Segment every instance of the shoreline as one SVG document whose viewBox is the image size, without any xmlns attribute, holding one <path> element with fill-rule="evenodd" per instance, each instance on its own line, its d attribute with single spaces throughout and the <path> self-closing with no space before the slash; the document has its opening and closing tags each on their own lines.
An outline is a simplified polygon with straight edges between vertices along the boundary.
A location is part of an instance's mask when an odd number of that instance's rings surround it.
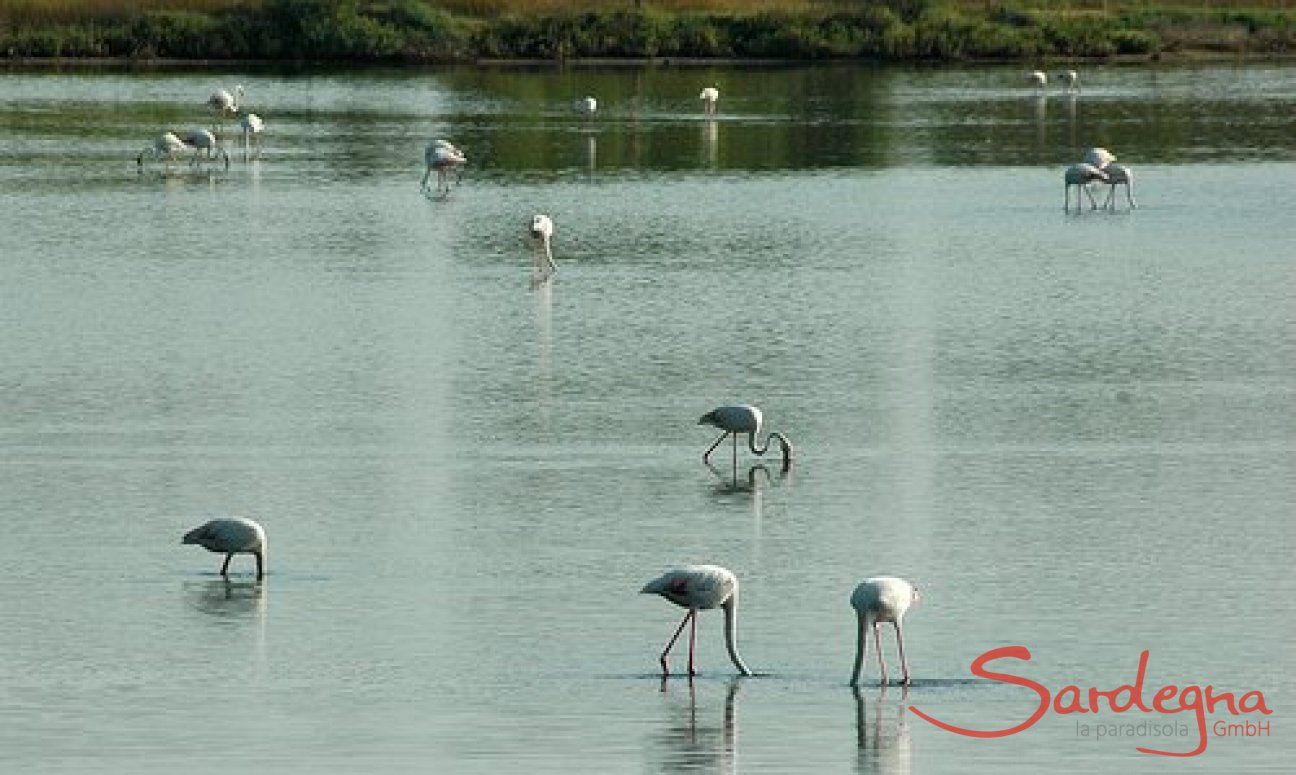
<svg viewBox="0 0 1296 775">
<path fill-rule="evenodd" d="M 954 60 L 888 60 L 861 58 L 645 57 L 590 57 L 559 59 L 517 58 L 485 58 L 417 62 L 363 61 L 340 59 L 257 59 L 102 57 L 0 57 L 0 67 L 54 68 L 64 66 L 115 68 L 210 68 L 214 69 L 255 68 L 339 68 L 438 68 L 471 67 L 484 69 L 661 67 L 666 68 L 746 67 L 761 68 L 856 65 L 945 67 L 949 66 L 1054 65 L 1070 63 L 1101 64 L 1123 66 L 1228 62 L 1296 61 L 1296 52 L 1223 51 L 1209 48 L 1141 55 L 1085 56 L 1056 56 L 1024 60 L 1017 58 L 969 58 Z"/>
</svg>

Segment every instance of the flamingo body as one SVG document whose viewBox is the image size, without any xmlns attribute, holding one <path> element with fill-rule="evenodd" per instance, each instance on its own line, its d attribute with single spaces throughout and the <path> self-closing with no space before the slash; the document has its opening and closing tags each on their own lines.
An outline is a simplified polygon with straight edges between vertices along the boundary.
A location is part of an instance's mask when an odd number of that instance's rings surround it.
<svg viewBox="0 0 1296 775">
<path fill-rule="evenodd" d="M 725 644 L 731 660 L 741 675 L 748 676 L 753 675 L 739 655 L 737 648 L 737 611 L 739 586 L 737 578 L 730 570 L 714 565 L 688 565 L 671 570 L 647 583 L 640 591 L 644 594 L 658 594 L 675 604 L 689 610 L 659 658 L 664 676 L 669 674 L 667 655 L 687 623 L 691 623 L 688 675 L 694 675 L 694 657 L 696 634 L 696 616 L 698 611 L 722 608 L 725 614 Z"/>
<path fill-rule="evenodd" d="M 895 577 L 872 577 L 858 584 L 849 601 L 856 612 L 858 626 L 856 656 L 850 684 L 857 686 L 867 651 L 867 631 L 872 628 L 877 648 L 882 683 L 886 683 L 886 668 L 882 653 L 878 625 L 883 622 L 892 622 L 895 628 L 902 667 L 904 684 L 910 684 L 910 674 L 904 650 L 902 620 L 911 605 L 921 599 L 917 589 L 908 581 Z"/>
<path fill-rule="evenodd" d="M 1078 90 L 1078 82 L 1079 76 L 1077 70 L 1065 70 L 1058 73 L 1058 77 L 1064 86 L 1066 91 L 1070 92 Z"/>
<path fill-rule="evenodd" d="M 194 150 L 172 132 L 166 132 L 156 139 L 152 144 L 141 151 L 137 158 L 137 164 L 142 166 L 145 156 L 163 157 L 168 162 L 173 161 L 176 155 L 182 152 Z"/>
<path fill-rule="evenodd" d="M 245 158 L 249 151 L 250 146 L 255 142 L 259 152 L 260 146 L 260 136 L 265 127 L 263 119 L 255 113 L 246 113 L 239 118 L 238 125 L 243 138 Z"/>
<path fill-rule="evenodd" d="M 196 544 L 213 552 L 226 554 L 221 570 L 221 576 L 228 576 L 228 567 L 233 555 L 243 553 L 252 554 L 256 557 L 258 581 L 263 578 L 267 544 L 265 532 L 261 525 L 250 519 L 239 517 L 227 517 L 214 519 L 186 533 L 182 540 L 182 544 Z"/>
<path fill-rule="evenodd" d="M 1047 74 L 1040 70 L 1035 70 L 1027 74 L 1027 80 L 1028 84 L 1032 85 L 1038 89 L 1042 89 L 1046 87 L 1048 80 Z"/>
<path fill-rule="evenodd" d="M 597 111 L 598 107 L 598 100 L 592 96 L 586 96 L 577 100 L 575 104 L 576 111 L 581 114 L 587 119 L 591 118 Z"/>
<path fill-rule="evenodd" d="M 1101 169 L 1116 161 L 1117 159 L 1116 155 L 1104 148 L 1100 147 L 1094 147 L 1086 150 L 1082 157 L 1081 162 L 1095 167 Z"/>
</svg>

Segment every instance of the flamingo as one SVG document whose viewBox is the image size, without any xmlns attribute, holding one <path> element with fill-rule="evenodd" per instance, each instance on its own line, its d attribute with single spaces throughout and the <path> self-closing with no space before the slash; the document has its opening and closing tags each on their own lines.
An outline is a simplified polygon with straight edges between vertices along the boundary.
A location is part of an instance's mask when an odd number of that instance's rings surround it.
<svg viewBox="0 0 1296 775">
<path fill-rule="evenodd" d="M 1099 147 L 1094 147 L 1086 150 L 1081 159 L 1082 163 L 1089 164 L 1101 170 L 1113 162 L 1117 160 L 1117 156 L 1105 148 Z"/>
<path fill-rule="evenodd" d="M 214 519 L 186 533 L 182 540 L 182 544 L 197 544 L 213 552 L 222 553 L 226 555 L 220 572 L 222 576 L 228 576 L 228 568 L 233 555 L 239 553 L 250 553 L 256 556 L 258 582 L 263 578 L 267 543 L 265 532 L 261 525 L 250 519 L 239 517 Z"/>
<path fill-rule="evenodd" d="M 709 455 L 729 435 L 733 434 L 733 458 L 735 471 L 737 466 L 737 442 L 739 433 L 748 433 L 749 447 L 754 454 L 763 455 L 769 450 L 769 444 L 772 439 L 777 439 L 780 443 L 783 459 L 783 467 L 785 471 L 790 467 L 793 451 L 793 447 L 789 439 L 781 433 L 775 432 L 769 433 L 761 447 L 757 447 L 756 438 L 762 427 L 763 417 L 759 408 L 749 405 L 733 405 L 719 407 L 703 415 L 698 421 L 698 425 L 710 425 L 721 429 L 725 432 L 710 446 L 703 456 L 704 463 L 709 463 Z"/>
<path fill-rule="evenodd" d="M 704 111 L 706 115 L 713 115 L 716 113 L 717 103 L 719 96 L 719 90 L 714 87 L 707 87 L 702 89 L 699 98 L 703 101 L 704 107 Z"/>
<path fill-rule="evenodd" d="M 1027 78 L 1028 84 L 1033 85 L 1036 89 L 1041 91 L 1046 87 L 1048 79 L 1046 73 L 1040 70 L 1035 70 L 1028 73 Z"/>
<path fill-rule="evenodd" d="M 143 166 L 145 156 L 162 157 L 169 163 L 174 160 L 176 155 L 180 152 L 194 150 L 172 132 L 166 132 L 158 138 L 150 145 L 142 150 L 137 157 L 137 166 Z"/>
<path fill-rule="evenodd" d="M 1058 77 L 1064 85 L 1067 92 L 1073 92 L 1078 91 L 1078 72 L 1075 70 L 1065 70 L 1058 73 Z"/>
<path fill-rule="evenodd" d="M 240 117 L 238 122 L 243 138 L 245 160 L 249 154 L 249 150 L 252 140 L 255 139 L 255 143 L 257 147 L 258 156 L 260 152 L 260 135 L 264 129 L 264 122 L 257 114 L 251 113 L 247 113 Z"/>
<path fill-rule="evenodd" d="M 892 622 L 895 628 L 903 675 L 902 685 L 909 685 L 911 680 L 903 643 L 902 620 L 909 607 L 921 599 L 919 592 L 909 581 L 895 577 L 873 577 L 865 580 L 856 587 L 850 599 L 851 605 L 856 610 L 858 624 L 857 647 L 850 685 L 857 686 L 867 651 L 867 629 L 872 629 L 877 649 L 882 684 L 886 685 L 886 668 L 881 647 L 879 626 L 881 622 Z"/>
<path fill-rule="evenodd" d="M 233 116 L 238 114 L 244 94 L 243 85 L 235 85 L 233 93 L 224 89 L 219 89 L 211 94 L 206 101 L 205 105 L 217 115 L 218 121 L 227 116 Z"/>
<path fill-rule="evenodd" d="M 448 195 L 450 187 L 448 179 L 449 169 L 459 170 L 467 161 L 465 154 L 449 142 L 443 139 L 438 139 L 428 145 L 425 151 L 426 170 L 421 183 L 421 189 L 426 189 L 426 185 L 433 170 L 437 170 L 437 192 L 443 191 Z M 456 183 L 460 180 L 457 176 Z"/>
<path fill-rule="evenodd" d="M 598 107 L 598 101 L 592 96 L 587 96 L 575 101 L 575 110 L 583 116 L 586 120 L 590 120 L 596 112 Z"/>
<path fill-rule="evenodd" d="M 205 150 L 207 159 L 213 159 L 217 155 L 223 156 L 225 169 L 229 167 L 229 154 L 213 133 L 204 129 L 196 129 L 185 133 L 183 139 L 188 146 L 194 149 L 194 156 L 191 164 L 199 164 L 199 153 Z"/>
<path fill-rule="evenodd" d="M 558 271 L 551 250 L 551 240 L 554 228 L 552 220 L 549 216 L 542 214 L 535 214 L 532 219 L 529 229 L 529 233 L 533 243 L 533 257 L 536 274 L 542 278 L 547 278 L 550 273 Z"/>
<path fill-rule="evenodd" d="M 1131 209 L 1136 209 L 1137 205 L 1132 194 L 1133 172 L 1128 166 L 1113 163 L 1106 166 L 1101 170 L 1108 176 L 1107 182 L 1110 187 L 1104 206 L 1115 210 L 1115 193 L 1117 185 L 1125 185 L 1128 203 Z"/>
<path fill-rule="evenodd" d="M 695 676 L 694 661 L 697 611 L 721 607 L 725 617 L 725 644 L 730 658 L 741 676 L 754 675 L 740 657 L 736 646 L 737 630 L 738 579 L 730 570 L 714 565 L 690 565 L 674 569 L 649 582 L 641 589 L 641 593 L 658 594 L 675 604 L 689 610 L 660 656 L 660 662 L 664 678 L 669 675 L 667 657 L 686 624 L 690 624 L 688 676 Z"/>
<path fill-rule="evenodd" d="M 1076 186 L 1089 196 L 1093 209 L 1097 209 L 1097 203 L 1087 185 L 1093 181 L 1109 182 L 1108 175 L 1096 166 L 1086 163 L 1078 163 L 1067 168 L 1064 174 L 1064 211 L 1069 210 L 1069 191 L 1072 186 Z M 1081 210 L 1082 204 L 1079 194 L 1077 194 L 1077 210 Z"/>
</svg>

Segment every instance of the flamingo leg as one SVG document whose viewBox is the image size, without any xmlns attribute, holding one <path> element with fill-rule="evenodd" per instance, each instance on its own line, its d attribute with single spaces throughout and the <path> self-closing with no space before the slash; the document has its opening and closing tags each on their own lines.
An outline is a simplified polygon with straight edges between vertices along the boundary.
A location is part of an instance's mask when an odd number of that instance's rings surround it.
<svg viewBox="0 0 1296 775">
<path fill-rule="evenodd" d="M 262 552 L 258 551 L 255 554 L 257 569 L 257 581 L 262 581 L 264 574 L 264 560 Z M 901 652 L 903 655 L 903 650 Z"/>
<path fill-rule="evenodd" d="M 738 437 L 737 433 L 733 433 L 733 441 L 732 464 L 734 477 L 737 478 L 737 449 Z"/>
<path fill-rule="evenodd" d="M 860 675 L 866 660 L 868 645 L 868 639 L 867 634 L 868 624 L 867 619 L 863 614 L 859 614 L 857 618 L 857 654 L 852 673 L 850 685 L 857 688 Z"/>
<path fill-rule="evenodd" d="M 664 677 L 669 675 L 667 660 L 668 654 L 681 634 L 686 623 L 688 623 L 693 614 L 691 609 L 684 618 L 663 651 L 660 657 L 660 662 Z"/>
<path fill-rule="evenodd" d="M 703 457 L 704 463 L 709 462 L 709 456 L 724 439 L 728 436 L 730 432 L 726 431 L 719 436 L 716 440 L 704 453 Z"/>
<path fill-rule="evenodd" d="M 688 675 L 691 677 L 696 675 L 694 658 L 696 638 L 697 622 L 696 610 L 690 611 L 690 629 L 689 652 Z"/>
<path fill-rule="evenodd" d="M 908 686 L 911 684 L 911 680 L 904 648 L 904 643 L 901 622 L 898 620 L 894 622 L 899 652 L 902 664 L 902 686 Z"/>
<path fill-rule="evenodd" d="M 227 553 L 220 572 L 221 576 L 228 576 L 228 568 L 233 556 L 233 553 Z"/>
<path fill-rule="evenodd" d="M 877 650 L 880 669 L 880 679 L 883 686 L 887 684 L 886 666 L 880 640 L 880 622 L 874 621 L 872 624 L 874 639 Z"/>
<path fill-rule="evenodd" d="M 1132 186 L 1128 182 L 1124 185 L 1126 186 L 1127 198 L 1129 205 L 1132 210 L 1138 208 L 1132 195 Z"/>
<path fill-rule="evenodd" d="M 425 169 L 425 174 L 422 179 L 420 185 L 420 190 L 425 190 L 430 176 L 432 171 L 432 166 L 430 165 Z"/>
<path fill-rule="evenodd" d="M 1095 198 L 1092 192 L 1087 185 L 1082 185 L 1081 187 L 1089 198 L 1091 202 L 1091 209 L 1099 209 Z"/>
</svg>

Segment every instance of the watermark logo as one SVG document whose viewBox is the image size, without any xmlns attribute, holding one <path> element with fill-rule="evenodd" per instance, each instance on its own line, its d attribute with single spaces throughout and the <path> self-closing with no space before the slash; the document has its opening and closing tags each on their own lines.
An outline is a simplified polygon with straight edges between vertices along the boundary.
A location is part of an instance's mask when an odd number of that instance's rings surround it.
<svg viewBox="0 0 1296 775">
<path fill-rule="evenodd" d="M 1040 697 L 1035 711 L 1021 723 L 1005 729 L 979 730 L 960 727 L 939 720 L 911 705 L 908 709 L 922 719 L 946 731 L 974 738 L 994 738 L 1014 735 L 1033 727 L 1051 708 L 1057 715 L 1098 714 L 1103 701 L 1112 713 L 1122 714 L 1137 710 L 1144 714 L 1162 714 L 1169 718 L 1159 719 L 1154 716 L 1136 723 L 1077 724 L 1077 734 L 1083 737 L 1092 730 L 1095 737 L 1197 737 L 1196 745 L 1192 750 L 1176 751 L 1137 746 L 1136 750 L 1146 754 L 1177 757 L 1191 757 L 1205 753 L 1208 741 L 1208 731 L 1217 736 L 1244 737 L 1270 736 L 1270 722 L 1262 718 L 1272 714 L 1260 689 L 1248 691 L 1238 696 L 1228 691 L 1217 691 L 1213 685 L 1166 685 L 1153 692 L 1150 704 L 1146 699 L 1144 685 L 1150 651 L 1141 652 L 1134 682 L 1103 691 L 1093 686 L 1086 691 L 1075 685 L 1068 685 L 1053 693 L 1045 686 L 1028 678 L 986 669 L 986 662 L 1008 658 L 1029 661 L 1032 655 L 1025 646 L 1004 646 L 984 652 L 972 662 L 970 669 L 973 675 L 991 680 L 1029 688 Z M 1262 714 L 1259 718 L 1234 723 L 1219 719 L 1208 725 L 1207 716 L 1223 712 L 1235 717 L 1256 713 Z M 1176 714 L 1192 713 L 1192 723 L 1182 723 Z"/>
</svg>

